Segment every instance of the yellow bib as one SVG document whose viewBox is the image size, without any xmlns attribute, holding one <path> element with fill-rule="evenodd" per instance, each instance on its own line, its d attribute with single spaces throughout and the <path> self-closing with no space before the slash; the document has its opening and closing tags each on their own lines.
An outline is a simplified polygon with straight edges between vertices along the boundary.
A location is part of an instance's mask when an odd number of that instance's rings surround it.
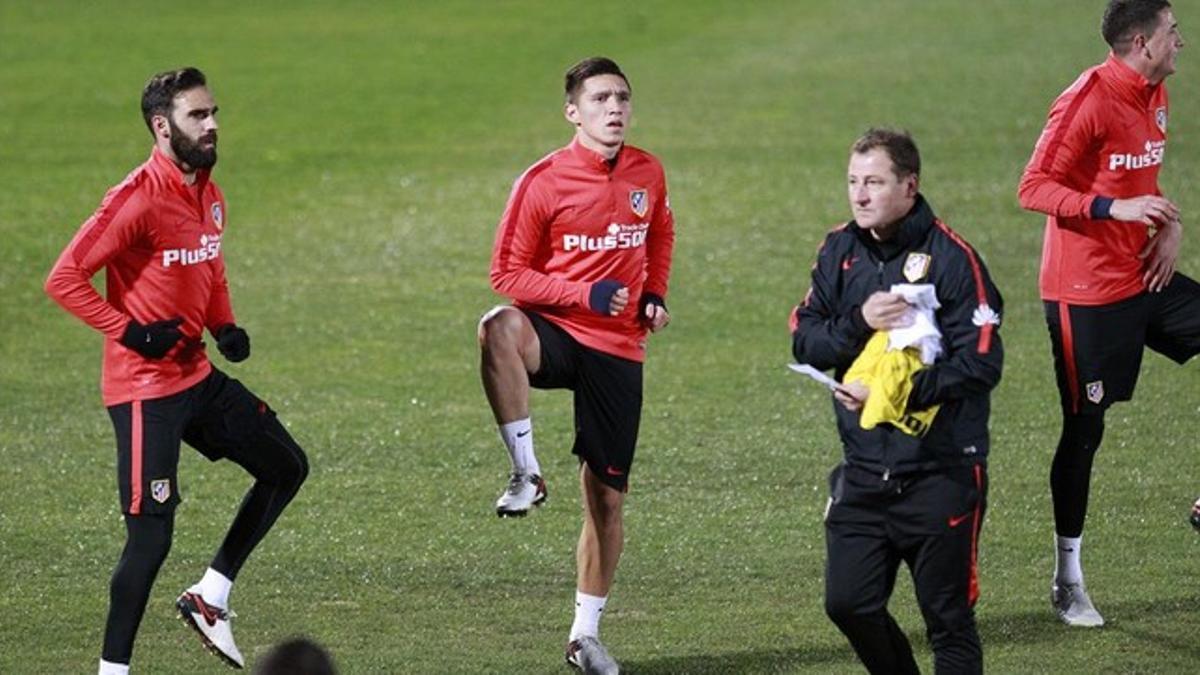
<svg viewBox="0 0 1200 675">
<path fill-rule="evenodd" d="M 861 412 L 860 425 L 863 429 L 870 430 L 882 423 L 890 423 L 909 435 L 922 436 L 928 431 L 940 407 L 936 405 L 924 410 L 912 412 L 905 411 L 912 388 L 912 376 L 924 366 L 915 347 L 888 351 L 888 336 L 886 331 L 877 331 L 843 377 L 843 384 L 861 380 L 870 390 Z"/>
</svg>

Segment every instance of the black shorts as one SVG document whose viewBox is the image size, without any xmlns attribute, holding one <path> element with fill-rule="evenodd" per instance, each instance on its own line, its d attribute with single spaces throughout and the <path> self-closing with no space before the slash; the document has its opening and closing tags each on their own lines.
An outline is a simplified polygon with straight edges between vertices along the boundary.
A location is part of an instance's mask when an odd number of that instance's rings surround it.
<svg viewBox="0 0 1200 675">
<path fill-rule="evenodd" d="M 1064 412 L 1076 414 L 1102 414 L 1111 403 L 1130 400 L 1136 387 L 1143 351 L 1147 347 L 1181 364 L 1200 352 L 1200 284 L 1177 272 L 1160 293 L 1145 293 L 1114 303 L 1094 306 L 1074 305 L 1050 301 L 1045 302 L 1045 315 L 1051 339 L 1060 399 Z"/>
<path fill-rule="evenodd" d="M 123 403 L 108 407 L 117 438 L 117 475 L 122 512 L 130 515 L 170 513 L 180 501 L 177 473 L 181 439 L 212 461 L 227 457 L 236 461 L 252 449 L 264 428 L 280 426 L 273 411 L 238 381 L 214 368 L 205 379 L 189 388 L 167 397 Z"/>
<path fill-rule="evenodd" d="M 564 330 L 535 312 L 523 310 L 532 323 L 540 342 L 541 365 L 538 371 L 530 375 L 530 386 L 541 389 L 571 389 L 574 393 L 575 439 L 572 452 L 587 463 L 593 473 L 606 484 L 621 491 L 627 491 L 629 475 L 637 442 L 642 404 L 643 375 L 642 364 L 598 351 L 582 345 Z"/>
</svg>

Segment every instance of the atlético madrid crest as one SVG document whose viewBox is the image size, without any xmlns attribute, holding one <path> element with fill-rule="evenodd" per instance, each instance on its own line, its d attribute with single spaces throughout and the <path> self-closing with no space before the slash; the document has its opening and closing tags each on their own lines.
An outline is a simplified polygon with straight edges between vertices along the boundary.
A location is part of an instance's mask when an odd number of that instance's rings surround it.
<svg viewBox="0 0 1200 675">
<path fill-rule="evenodd" d="M 647 190 L 642 189 L 632 190 L 629 195 L 630 207 L 634 214 L 638 217 L 642 217 L 646 214 L 648 207 Z"/>
<path fill-rule="evenodd" d="M 1155 117 L 1156 123 L 1159 128 L 1164 134 L 1166 133 L 1167 119 L 1167 112 L 1166 107 L 1158 107 L 1155 113 Z"/>
<path fill-rule="evenodd" d="M 171 492 L 169 479 L 160 479 L 151 481 L 150 487 L 151 497 L 158 503 L 165 503 L 170 497 Z"/>
<path fill-rule="evenodd" d="M 928 272 L 931 259 L 930 255 L 925 253 L 915 253 L 908 253 L 903 269 L 903 276 L 911 283 L 915 283 L 924 278 Z"/>
<path fill-rule="evenodd" d="M 223 213 L 222 208 L 219 202 L 214 202 L 211 207 L 211 213 L 213 221 L 219 232 L 223 229 Z"/>
</svg>

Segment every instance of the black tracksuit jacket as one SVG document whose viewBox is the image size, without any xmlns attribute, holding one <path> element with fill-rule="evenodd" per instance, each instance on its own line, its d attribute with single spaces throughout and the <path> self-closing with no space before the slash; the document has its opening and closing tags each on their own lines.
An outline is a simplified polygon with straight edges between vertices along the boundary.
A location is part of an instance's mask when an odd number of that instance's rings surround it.
<svg viewBox="0 0 1200 675">
<path fill-rule="evenodd" d="M 868 431 L 859 426 L 859 415 L 833 401 L 846 461 L 885 476 L 986 462 L 989 446 L 989 392 L 1000 380 L 1003 357 L 999 328 L 1003 300 L 976 251 L 937 218 L 921 194 L 891 241 L 880 243 L 853 221 L 827 234 L 812 270 L 811 288 L 792 316 L 792 352 L 797 361 L 823 369 L 833 369 L 839 381 L 873 334 L 860 309 L 872 292 L 887 291 L 895 283 L 933 283 L 941 308 L 935 312 L 945 349 L 937 362 L 916 373 L 907 408 L 910 412 L 942 404 L 930 428 L 923 437 L 913 437 L 886 423 Z"/>
</svg>

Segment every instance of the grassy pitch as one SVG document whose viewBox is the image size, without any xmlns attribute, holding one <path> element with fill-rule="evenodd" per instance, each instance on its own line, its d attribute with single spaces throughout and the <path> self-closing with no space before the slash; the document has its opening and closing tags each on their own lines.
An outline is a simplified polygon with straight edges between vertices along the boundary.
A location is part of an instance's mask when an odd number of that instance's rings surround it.
<svg viewBox="0 0 1200 675">
<path fill-rule="evenodd" d="M 89 672 L 98 657 L 110 573 L 124 538 L 114 488 L 112 431 L 97 391 L 101 339 L 43 297 L 40 286 L 55 257 L 99 201 L 150 149 L 136 101 L 142 84 L 156 70 L 193 63 L 207 71 L 222 112 L 220 182 L 230 203 L 226 259 L 238 317 L 253 337 L 254 356 L 241 365 L 218 364 L 272 403 L 312 458 L 311 480 L 243 570 L 234 591 L 237 639 L 251 662 L 284 636 L 304 632 L 329 646 L 345 673 L 562 673 L 561 650 L 571 618 L 574 544 L 579 523 L 568 397 L 554 392 L 534 395 L 538 448 L 551 490 L 549 506 L 524 521 L 499 521 L 490 512 L 508 467 L 478 381 L 475 321 L 497 299 L 486 285 L 491 240 L 512 179 L 570 136 L 559 112 L 561 72 L 580 57 L 606 53 L 632 77 L 636 120 L 629 139 L 663 158 L 678 222 L 669 329 L 651 340 L 643 430 L 628 507 L 626 548 L 602 636 L 631 673 L 859 673 L 857 660 L 822 610 L 824 477 L 839 457 L 829 400 L 788 372 L 787 313 L 805 291 L 814 250 L 827 228 L 846 218 L 845 161 L 850 140 L 872 123 L 908 127 L 924 153 L 923 189 L 936 211 L 980 249 L 1005 297 L 1005 378 L 994 395 L 990 506 L 982 537 L 979 625 L 992 672 L 1192 672 L 1200 653 L 1196 560 L 1200 546 L 1184 515 L 1199 486 L 1194 468 L 1200 374 L 1147 355 L 1136 401 L 1113 409 L 1095 472 L 1084 559 L 1093 598 L 1110 623 L 1101 631 L 1066 630 L 1050 613 L 1047 600 L 1053 557 L 1047 473 L 1057 434 L 1056 397 L 1036 281 L 1043 218 L 1017 208 L 1015 186 L 1054 96 L 1105 53 L 1097 28 L 1102 4 L 1006 0 L 848 3 L 823 1 L 575 3 L 448 0 L 436 3 L 2 3 L 0 9 L 0 573 L 0 673 Z M 201 574 L 249 482 L 239 468 L 184 452 L 175 543 L 153 592 L 134 653 L 138 673 L 215 672 L 222 668 L 173 617 L 172 598 Z M 1185 48 L 1175 79 L 1163 189 L 1190 215 L 1200 210 L 1193 186 L 1200 167 L 1200 62 Z M 928 668 L 930 661 L 910 584 L 903 574 L 891 605 Z M 1195 233 L 1187 235 L 1181 269 L 1200 275 Z M 1178 7 L 1185 31 L 1198 17 Z"/>
</svg>

